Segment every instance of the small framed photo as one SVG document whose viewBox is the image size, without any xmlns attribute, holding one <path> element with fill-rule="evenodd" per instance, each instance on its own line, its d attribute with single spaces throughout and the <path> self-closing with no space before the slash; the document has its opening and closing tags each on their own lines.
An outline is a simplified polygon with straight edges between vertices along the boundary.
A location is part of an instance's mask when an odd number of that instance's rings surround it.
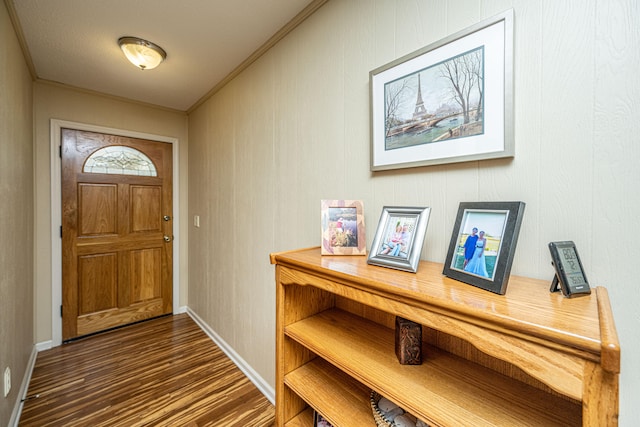
<svg viewBox="0 0 640 427">
<path fill-rule="evenodd" d="M 321 255 L 366 255 L 366 242 L 365 227 L 363 209 L 363 204 L 361 200 L 321 200 L 321 209 L 322 238 Z"/>
<path fill-rule="evenodd" d="M 460 203 L 451 239 L 443 273 L 447 276 L 460 281 L 501 295 L 505 293 L 513 260 L 525 206 L 525 202 L 465 202 Z"/>
<path fill-rule="evenodd" d="M 418 266 L 431 208 L 425 207 L 383 207 L 378 226 L 367 262 L 371 264 L 415 273 Z"/>
<path fill-rule="evenodd" d="M 332 423 L 331 425 L 321 414 L 316 411 L 314 411 L 314 427 L 332 427 Z"/>
</svg>

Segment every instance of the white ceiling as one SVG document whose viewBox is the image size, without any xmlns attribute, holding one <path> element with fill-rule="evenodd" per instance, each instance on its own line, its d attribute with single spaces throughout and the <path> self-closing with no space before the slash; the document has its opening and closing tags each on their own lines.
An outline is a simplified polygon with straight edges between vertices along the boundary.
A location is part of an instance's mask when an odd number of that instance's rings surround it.
<svg viewBox="0 0 640 427">
<path fill-rule="evenodd" d="M 325 3 L 317 0 L 8 0 L 9 7 L 13 6 L 37 78 L 184 111 L 189 109 L 306 8 L 311 9 L 310 3 L 319 4 Z M 167 58 L 157 69 L 141 71 L 127 61 L 116 42 L 121 36 L 136 36 L 150 41 L 162 47 L 167 53 Z"/>
</svg>

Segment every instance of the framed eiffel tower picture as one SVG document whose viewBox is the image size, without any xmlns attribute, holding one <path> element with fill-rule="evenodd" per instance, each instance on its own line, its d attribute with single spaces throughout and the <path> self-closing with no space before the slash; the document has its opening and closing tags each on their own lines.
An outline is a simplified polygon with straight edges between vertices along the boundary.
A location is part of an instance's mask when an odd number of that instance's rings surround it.
<svg viewBox="0 0 640 427">
<path fill-rule="evenodd" d="M 371 110 L 371 170 L 375 171 L 490 159 L 514 157 L 513 94 L 513 9 L 485 20 L 370 72 Z"/>
</svg>

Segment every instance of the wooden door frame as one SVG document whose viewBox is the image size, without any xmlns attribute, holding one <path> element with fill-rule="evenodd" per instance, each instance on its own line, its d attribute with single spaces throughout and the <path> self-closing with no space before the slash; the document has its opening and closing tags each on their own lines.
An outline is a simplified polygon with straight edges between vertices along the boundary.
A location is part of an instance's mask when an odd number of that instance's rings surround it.
<svg viewBox="0 0 640 427">
<path fill-rule="evenodd" d="M 61 144 L 61 129 L 66 128 L 149 140 L 168 143 L 172 144 L 173 170 L 173 233 L 174 237 L 173 276 L 172 292 L 173 296 L 173 314 L 182 312 L 179 305 L 180 285 L 179 281 L 180 275 L 180 239 L 179 230 L 180 226 L 179 183 L 179 140 L 176 138 L 127 130 L 118 129 L 82 123 L 55 119 L 50 119 L 50 126 L 51 190 L 51 250 L 52 294 L 52 346 L 59 346 L 62 342 L 62 318 L 60 314 L 60 308 L 62 304 L 62 240 L 60 234 L 60 228 L 62 224 L 61 179 L 61 160 L 59 148 Z"/>
</svg>

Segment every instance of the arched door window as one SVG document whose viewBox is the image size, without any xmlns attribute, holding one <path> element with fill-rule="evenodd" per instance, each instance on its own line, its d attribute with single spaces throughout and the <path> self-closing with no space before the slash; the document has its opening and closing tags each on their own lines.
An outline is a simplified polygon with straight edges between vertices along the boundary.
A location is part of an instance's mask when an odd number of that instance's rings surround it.
<svg viewBox="0 0 640 427">
<path fill-rule="evenodd" d="M 123 175 L 152 176 L 157 176 L 156 168 L 152 160 L 142 152 L 133 148 L 125 146 L 108 146 L 100 149 L 93 153 L 86 161 L 83 168 L 83 172 L 88 173 L 114 174 Z"/>
</svg>

